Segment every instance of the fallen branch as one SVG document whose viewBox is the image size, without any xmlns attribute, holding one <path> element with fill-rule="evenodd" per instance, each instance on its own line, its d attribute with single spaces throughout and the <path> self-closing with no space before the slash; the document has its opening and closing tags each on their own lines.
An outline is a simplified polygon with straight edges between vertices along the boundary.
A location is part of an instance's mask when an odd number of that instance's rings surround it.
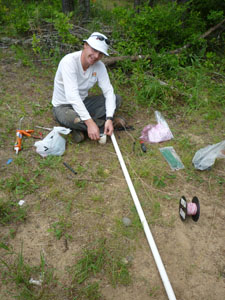
<svg viewBox="0 0 225 300">
<path fill-rule="evenodd" d="M 203 34 L 199 36 L 199 38 L 197 39 L 206 38 L 208 36 L 217 29 L 222 26 L 222 25 L 225 21 L 225 19 L 222 20 L 222 21 L 213 27 L 211 28 Z M 179 53 L 185 49 L 189 48 L 191 45 L 191 43 L 189 43 L 180 48 L 170 51 L 168 52 L 171 54 L 175 54 Z"/>
<path fill-rule="evenodd" d="M 222 25 L 225 21 L 225 19 L 222 20 L 222 21 L 210 29 L 206 32 L 200 36 L 200 38 L 204 38 L 211 34 L 211 33 L 217 29 L 222 26 Z"/>
<path fill-rule="evenodd" d="M 136 61 L 140 59 L 144 59 L 148 57 L 149 56 L 143 55 L 138 55 L 136 56 L 121 56 L 108 58 L 104 58 L 103 61 L 105 64 L 105 65 L 109 66 L 121 61 L 128 59 L 132 61 Z M 225 19 L 222 20 L 222 21 L 213 27 L 211 28 L 206 32 L 201 35 L 200 35 L 198 39 L 205 38 L 208 36 L 217 29 L 222 26 L 222 25 L 225 21 Z M 170 54 L 175 54 L 179 53 L 185 49 L 189 48 L 191 45 L 191 43 L 188 43 L 182 47 L 174 50 L 169 51 Z M 163 83 L 162 84 L 163 86 Z"/>
</svg>

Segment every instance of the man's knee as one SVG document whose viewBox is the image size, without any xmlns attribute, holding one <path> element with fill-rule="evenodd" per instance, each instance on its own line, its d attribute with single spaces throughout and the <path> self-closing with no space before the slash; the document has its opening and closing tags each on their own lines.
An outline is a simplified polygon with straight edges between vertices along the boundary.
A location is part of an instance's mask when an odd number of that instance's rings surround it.
<svg viewBox="0 0 225 300">
<path fill-rule="evenodd" d="M 73 125 L 78 123 L 82 121 L 81 120 L 79 116 L 70 106 L 66 105 L 61 105 L 63 106 L 55 107 L 53 109 L 53 117 L 60 125 L 68 127 L 73 128 Z"/>
<path fill-rule="evenodd" d="M 76 116 L 74 120 L 74 124 L 78 124 L 77 123 L 81 122 L 81 118 L 78 116 Z"/>
</svg>

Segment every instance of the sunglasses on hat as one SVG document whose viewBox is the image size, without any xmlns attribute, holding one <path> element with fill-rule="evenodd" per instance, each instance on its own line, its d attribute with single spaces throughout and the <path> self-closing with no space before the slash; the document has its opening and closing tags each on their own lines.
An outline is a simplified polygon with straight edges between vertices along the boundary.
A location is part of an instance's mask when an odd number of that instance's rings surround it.
<svg viewBox="0 0 225 300">
<path fill-rule="evenodd" d="M 104 42 L 108 45 L 110 45 L 110 40 L 106 38 L 102 37 L 104 36 L 98 35 L 93 35 L 90 37 L 94 37 L 95 36 L 97 40 L 104 41 L 106 41 Z"/>
</svg>

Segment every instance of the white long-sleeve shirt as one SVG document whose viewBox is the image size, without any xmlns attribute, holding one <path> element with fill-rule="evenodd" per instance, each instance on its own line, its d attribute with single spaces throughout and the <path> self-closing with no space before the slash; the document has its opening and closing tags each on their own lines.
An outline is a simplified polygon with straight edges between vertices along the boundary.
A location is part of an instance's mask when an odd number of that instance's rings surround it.
<svg viewBox="0 0 225 300">
<path fill-rule="evenodd" d="M 113 117 L 116 106 L 116 99 L 113 88 L 110 81 L 105 65 L 100 60 L 90 67 L 84 72 L 81 62 L 81 55 L 82 51 L 72 53 L 68 54 L 60 61 L 55 77 L 54 82 L 54 89 L 53 93 L 52 102 L 54 108 L 63 104 L 71 104 L 73 108 L 78 114 L 83 121 L 91 118 L 83 102 L 83 101 L 88 95 L 89 89 L 93 87 L 95 83 L 98 83 L 106 100 L 106 117 Z"/>
</svg>

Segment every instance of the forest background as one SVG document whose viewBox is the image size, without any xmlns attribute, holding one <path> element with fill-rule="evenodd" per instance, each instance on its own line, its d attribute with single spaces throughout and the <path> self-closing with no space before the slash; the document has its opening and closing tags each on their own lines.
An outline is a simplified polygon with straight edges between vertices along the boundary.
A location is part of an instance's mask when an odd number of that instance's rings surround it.
<svg viewBox="0 0 225 300">
<path fill-rule="evenodd" d="M 139 103 L 149 106 L 159 104 L 165 107 L 169 104 L 184 102 L 189 109 L 198 108 L 203 108 L 205 112 L 210 114 L 210 106 L 215 111 L 215 105 L 224 105 L 224 97 L 214 91 L 212 87 L 206 91 L 207 80 L 202 80 L 200 87 L 196 87 L 192 80 L 193 73 L 197 70 L 199 75 L 202 79 L 207 75 L 206 69 L 220 74 L 224 69 L 224 13 L 225 5 L 223 1 L 218 0 L 214 1 L 210 0 L 204 2 L 196 0 L 184 1 L 114 1 L 109 3 L 105 1 L 56 1 L 9 1 L 1 0 L 0 14 L 2 45 L 11 43 L 16 52 L 22 51 L 21 45 L 28 46 L 36 57 L 45 60 L 50 58 L 56 67 L 60 58 L 71 50 L 77 50 L 81 48 L 83 38 L 88 36 L 93 30 L 103 32 L 111 39 L 111 55 L 116 56 L 129 56 L 142 55 L 146 58 L 134 63 L 128 59 L 118 65 L 114 76 L 119 85 L 127 84 L 132 87 L 132 93 Z M 204 38 L 204 33 L 220 23 L 222 24 Z M 159 80 L 165 81 L 168 85 L 162 85 Z M 201 71 L 205 74 L 200 75 Z"/>
<path fill-rule="evenodd" d="M 167 297 L 144 236 L 142 228 L 125 183 L 110 142 L 106 144 L 104 150 L 89 140 L 76 146 L 68 135 L 66 153 L 61 157 L 40 158 L 33 150 L 34 139 L 23 139 L 23 149 L 17 157 L 13 150 L 19 120 L 23 117 L 23 129 L 36 129 L 36 125 L 47 127 L 57 126 L 51 116 L 51 99 L 54 77 L 59 61 L 65 54 L 82 49 L 83 40 L 95 31 L 103 32 L 111 41 L 109 58 L 104 58 L 114 90 L 123 97 L 122 115 L 135 130 L 115 133 L 135 187 L 142 204 L 178 299 L 219 300 L 224 299 L 224 279 L 225 275 L 224 252 L 224 192 L 225 184 L 224 159 L 217 160 L 213 168 L 205 172 L 196 171 L 191 163 L 195 152 L 201 148 L 224 140 L 225 118 L 225 32 L 225 2 L 221 0 L 186 0 L 181 1 L 159 0 L 150 1 L 58 0 L 0 0 L 0 170 L 1 174 L 0 185 L 0 299 L 55 299 L 110 299 L 154 299 L 163 300 Z M 161 111 L 168 122 L 175 138 L 164 146 L 175 146 L 186 168 L 175 172 L 171 171 L 158 150 L 162 145 L 147 145 L 147 153 L 142 153 L 139 143 L 140 131 L 150 123 L 155 123 L 154 110 Z M 198 195 L 201 205 L 201 215 L 197 225 L 190 221 L 182 223 L 177 212 L 179 200 L 184 193 L 190 201 L 193 196 Z M 68 175 L 68 171 L 62 163 L 66 161 L 77 171 L 79 177 Z M 129 217 L 131 225 L 125 227 L 122 217 Z M 19 207 L 18 200 L 25 200 L 25 205 Z M 38 281 L 39 285 L 30 282 L 31 278 Z M 100 92 L 96 86 L 91 93 Z M 7 164 L 9 157 L 13 161 Z"/>
</svg>

